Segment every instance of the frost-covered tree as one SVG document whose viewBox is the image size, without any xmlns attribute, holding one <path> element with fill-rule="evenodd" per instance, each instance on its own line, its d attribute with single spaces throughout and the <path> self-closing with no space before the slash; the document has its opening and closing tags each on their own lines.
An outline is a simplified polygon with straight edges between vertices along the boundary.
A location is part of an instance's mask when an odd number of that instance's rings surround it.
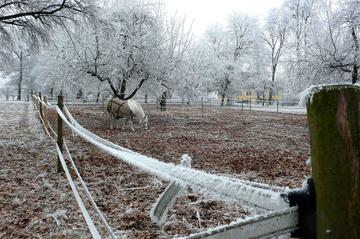
<svg viewBox="0 0 360 239">
<path fill-rule="evenodd" d="M 285 17 L 279 9 L 272 9 L 269 13 L 264 31 L 263 37 L 266 43 L 270 50 L 271 68 L 271 83 L 269 95 L 269 101 L 272 101 L 273 90 L 276 80 L 276 74 L 279 64 L 280 59 L 283 54 L 284 46 L 286 38 L 288 32 L 288 28 L 289 22 L 286 16 Z"/>
<path fill-rule="evenodd" d="M 289 81 L 289 92 L 294 92 L 298 93 L 300 86 L 305 84 L 310 81 L 311 76 L 309 55 L 310 39 L 312 38 L 311 33 L 312 24 L 314 24 L 314 19 L 318 11 L 319 0 L 285 0 L 281 10 L 283 14 L 288 15 L 289 23 L 287 41 L 288 44 L 285 46 L 284 52 L 286 75 Z"/>
<path fill-rule="evenodd" d="M 57 26 L 63 26 L 67 20 L 74 19 L 74 15 L 85 14 L 92 14 L 94 10 L 94 2 L 92 1 L 76 0 L 78 1 L 70 0 L 49 0 L 45 1 L 33 0 L 24 0 L 20 1 L 12 0 L 5 0 L 0 3 L 0 34 L 2 42 L 12 42 L 12 35 L 19 33 L 31 43 L 35 45 L 41 41 L 47 41 L 49 36 L 50 30 Z"/>
<path fill-rule="evenodd" d="M 290 85 L 292 92 L 299 92 L 311 84 L 351 81 L 353 83 L 358 81 L 359 61 L 358 63 L 359 53 L 359 2 L 354 0 L 291 0 L 287 0 L 281 10 L 286 15 L 291 19 L 289 26 L 288 42 L 284 49 L 284 58 L 287 75 L 291 82 Z"/>
<path fill-rule="evenodd" d="M 75 24 L 55 36 L 55 44 L 43 51 L 45 63 L 37 68 L 42 69 L 47 68 L 46 72 L 51 76 L 53 88 L 61 82 L 68 81 L 64 86 L 72 85 L 75 81 L 78 87 L 71 87 L 82 91 L 90 85 L 98 89 L 97 96 L 104 87 L 113 95 L 125 100 L 134 97 L 145 84 L 146 92 L 152 92 L 156 97 L 167 91 L 175 91 L 179 83 L 179 79 L 183 78 L 186 57 L 186 52 L 191 45 L 192 35 L 189 28 L 185 27 L 185 18 L 180 18 L 176 16 L 168 17 L 163 10 L 163 4 L 134 0 L 129 1 L 108 1 L 102 9 L 102 14 L 98 21 L 85 21 L 81 24 Z M 61 80 L 57 80 L 58 76 L 68 72 L 68 76 L 64 76 Z M 54 63 L 58 61 L 58 68 Z"/>
<path fill-rule="evenodd" d="M 13 53 L 14 44 L 19 38 L 27 44 L 28 48 L 33 48 L 37 49 L 41 43 L 48 43 L 52 30 L 57 27 L 65 27 L 68 21 L 74 21 L 78 15 L 85 15 L 92 16 L 95 10 L 95 4 L 92 0 L 88 1 L 82 0 L 50 0 L 46 1 L 30 0 L 24 0 L 20 1 L 12 0 L 5 0 L 0 3 L 0 64 L 1 71 L 5 69 L 13 64 Z"/>
<path fill-rule="evenodd" d="M 225 96 L 229 96 L 232 89 L 231 85 L 236 79 L 241 78 L 241 73 L 248 70 L 249 62 L 247 59 L 250 56 L 251 50 L 254 46 L 255 36 L 256 36 L 255 31 L 257 28 L 257 24 L 256 20 L 245 15 L 236 13 L 234 13 L 228 17 L 227 28 L 224 28 L 220 25 L 214 25 L 207 31 L 206 36 L 210 50 L 211 58 L 213 59 L 211 65 L 210 77 L 214 80 L 213 85 L 215 90 L 217 91 L 221 98 L 221 105 L 224 105 Z"/>
<path fill-rule="evenodd" d="M 329 45 L 325 51 L 325 48 L 323 58 L 327 65 L 330 69 L 339 70 L 346 73 L 351 73 L 351 81 L 354 85 L 359 79 L 359 43 L 360 5 L 360 1 L 350 0 L 343 0 L 338 2 L 337 6 L 333 8 L 330 1 L 326 6 L 326 20 L 328 28 L 328 35 Z"/>
</svg>

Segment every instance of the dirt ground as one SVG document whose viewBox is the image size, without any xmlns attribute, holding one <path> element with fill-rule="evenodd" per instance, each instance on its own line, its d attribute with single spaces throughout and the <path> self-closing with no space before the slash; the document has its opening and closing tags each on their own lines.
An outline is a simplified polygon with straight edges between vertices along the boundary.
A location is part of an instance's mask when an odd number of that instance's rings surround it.
<svg viewBox="0 0 360 239">
<path fill-rule="evenodd" d="M 166 162 L 179 163 L 181 155 L 188 154 L 192 157 L 192 167 L 220 174 L 226 174 L 243 179 L 292 188 L 300 186 L 305 176 L 310 174 L 309 169 L 305 162 L 310 155 L 307 121 L 306 116 L 302 115 L 272 113 L 249 111 L 241 111 L 237 109 L 205 108 L 203 114 L 200 108 L 182 107 L 169 107 L 167 112 L 157 112 L 155 107 L 145 107 L 149 120 L 150 131 L 140 130 L 140 125 L 135 125 L 136 131 L 132 132 L 128 126 L 122 131 L 122 119 L 118 120 L 118 129 L 109 131 L 107 122 L 101 107 L 74 107 L 70 110 L 81 125 L 93 132 L 120 145 Z"/>
<path fill-rule="evenodd" d="M 297 115 L 241 111 L 235 109 L 205 108 L 203 113 L 199 108 L 183 107 L 172 107 L 166 112 L 157 112 L 156 108 L 149 106 L 144 108 L 149 117 L 150 130 L 141 130 L 139 124 L 134 132 L 128 128 L 109 130 L 102 108 L 97 106 L 71 106 L 69 110 L 83 127 L 117 144 L 166 162 L 179 163 L 182 155 L 187 154 L 192 157 L 192 167 L 213 173 L 290 188 L 299 187 L 306 176 L 310 174 L 309 167 L 305 163 L 309 156 L 309 145 L 306 116 Z M 159 196 L 167 186 L 167 182 L 138 170 L 100 151 L 95 147 L 75 136 L 75 138 L 68 129 L 65 134 L 72 154 L 76 160 L 82 176 L 101 210 L 116 233 L 121 238 L 170 238 L 176 236 L 183 236 L 212 227 L 229 223 L 241 217 L 254 214 L 253 210 L 235 202 L 221 201 L 202 196 L 188 188 L 176 200 L 173 208 L 169 210 L 168 219 L 165 224 L 157 225 L 150 220 L 149 212 Z M 23 160 L 14 162 L 9 156 L 2 160 L 1 180 L 6 180 L 5 189 L 1 189 L 1 213 L 10 219 L 0 220 L 0 234 L 6 238 L 37 237 L 70 238 L 91 238 L 64 176 L 57 174 L 55 169 L 56 157 L 55 149 L 44 134 L 41 140 L 47 143 L 39 145 L 31 157 L 26 157 L 29 153 L 20 148 Z M 41 191 L 30 194 L 29 185 L 18 188 L 19 181 L 33 184 Z M 7 172 L 29 168 L 29 175 L 17 173 L 18 181 Z M 18 206 L 13 199 L 18 198 L 25 211 L 13 211 Z M 55 114 L 50 112 L 51 124 L 55 125 Z M 9 152 L 9 147 L 3 146 L 4 155 Z M 29 123 L 24 123 L 22 131 L 29 128 Z M 11 133 L 1 130 L 2 137 Z M 106 235 L 104 228 L 100 226 L 102 235 Z M 51 184 L 47 193 L 45 183 Z M 95 215 L 95 223 L 100 221 Z M 58 211 L 59 216 L 52 216 Z M 30 198 L 25 200 L 23 194 Z M 40 181 L 32 182 L 39 177 Z M 39 204 L 44 206 L 36 209 Z"/>
</svg>

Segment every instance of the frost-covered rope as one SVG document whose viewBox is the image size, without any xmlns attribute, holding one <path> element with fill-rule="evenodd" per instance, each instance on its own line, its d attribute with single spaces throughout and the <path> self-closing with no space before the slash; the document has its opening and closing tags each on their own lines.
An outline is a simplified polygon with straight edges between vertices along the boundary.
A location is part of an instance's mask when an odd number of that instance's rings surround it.
<svg viewBox="0 0 360 239">
<path fill-rule="evenodd" d="M 50 110 L 51 109 L 55 110 L 56 106 L 57 105 L 54 105 L 49 102 L 47 102 L 47 106 Z"/>
<path fill-rule="evenodd" d="M 230 179 L 236 182 L 240 182 L 246 184 L 250 186 L 264 189 L 278 192 L 282 192 L 284 193 L 290 189 L 287 188 L 274 186 L 262 183 L 254 182 L 241 179 L 236 178 L 232 178 Z M 226 176 L 231 176 L 233 175 L 225 174 L 221 174 L 219 175 Z"/>
<path fill-rule="evenodd" d="M 111 228 L 104 217 L 102 213 L 99 209 L 96 203 L 90 193 L 77 168 L 73 160 L 68 147 L 65 141 L 64 142 L 65 150 L 66 150 L 69 160 L 80 182 L 80 183 L 84 189 L 85 192 L 89 200 L 97 214 L 99 215 L 100 219 L 105 226 L 106 230 L 107 230 L 111 237 L 115 239 L 116 237 Z"/>
<path fill-rule="evenodd" d="M 94 224 L 86 208 L 85 207 L 83 202 L 80 196 L 72 179 L 60 149 L 56 143 L 56 149 L 58 153 L 59 158 L 67 178 L 74 195 L 77 202 L 83 215 L 92 235 L 93 238 L 97 239 L 101 239 L 101 237 Z"/>
<path fill-rule="evenodd" d="M 116 150 L 90 137 L 70 123 L 60 109 L 56 106 L 56 111 L 66 124 L 83 139 L 93 144 L 104 151 L 125 162 L 150 173 L 158 176 L 166 180 L 174 180 L 183 185 L 189 185 L 203 192 L 203 190 L 247 203 L 257 207 L 270 210 L 274 210 L 288 207 L 290 205 L 284 199 L 281 193 L 262 189 L 249 186 L 244 183 L 236 182 L 228 178 L 207 173 L 197 170 L 165 163 L 155 159 L 141 155 L 132 154 L 127 152 Z"/>
<path fill-rule="evenodd" d="M 50 132 L 46 129 L 45 123 L 40 114 L 40 112 L 36 112 L 39 114 L 40 121 L 41 120 L 47 134 L 53 142 L 55 142 L 56 147 L 60 161 L 64 170 L 69 183 L 79 206 L 87 224 L 94 239 L 95 238 L 101 238 L 99 234 L 82 201 L 74 184 L 70 175 L 64 159 L 62 154 L 56 142 L 55 138 L 51 136 Z M 88 190 L 77 169 L 71 156 L 65 141 L 64 142 L 65 148 L 68 154 L 71 163 L 82 185 L 83 186 L 88 197 L 95 210 L 98 214 L 112 238 L 116 238 L 114 234 L 101 213 L 98 208 L 96 204 L 92 198 Z M 50 128 L 55 136 L 56 136 L 56 134 L 52 128 Z"/>
<path fill-rule="evenodd" d="M 52 137 L 46 126 L 44 121 L 42 117 L 41 116 L 41 115 L 39 111 L 37 112 L 42 123 L 44 127 L 45 131 L 50 138 L 55 142 L 57 141 L 53 138 L 55 137 Z"/>
<path fill-rule="evenodd" d="M 49 123 L 48 126 L 50 130 L 53 134 L 56 138 L 57 136 L 57 134 L 51 126 Z"/>
<path fill-rule="evenodd" d="M 140 154 L 133 151 L 120 146 L 113 143 L 104 139 L 93 133 L 82 127 L 74 118 L 71 114 L 66 106 L 64 106 L 64 112 L 69 119 L 72 124 L 80 130 L 82 131 L 90 137 L 91 137 L 106 145 L 107 146 L 118 150 L 136 154 Z M 285 188 L 276 187 L 265 184 L 238 179 L 234 179 L 251 186 L 268 190 L 283 192 L 287 191 L 286 190 Z"/>
<path fill-rule="evenodd" d="M 64 111 L 67 116 L 72 124 L 78 129 L 90 137 L 94 139 L 111 148 L 122 151 L 134 154 L 139 154 L 135 152 L 126 148 L 122 147 L 104 139 L 82 127 L 74 118 L 71 114 L 66 106 L 64 106 Z"/>
</svg>

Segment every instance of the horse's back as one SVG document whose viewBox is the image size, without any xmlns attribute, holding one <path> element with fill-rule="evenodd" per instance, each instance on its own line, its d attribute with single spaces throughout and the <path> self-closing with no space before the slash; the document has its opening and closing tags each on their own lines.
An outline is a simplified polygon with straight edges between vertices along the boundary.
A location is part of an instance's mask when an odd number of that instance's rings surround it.
<svg viewBox="0 0 360 239">
<path fill-rule="evenodd" d="M 130 115 L 131 113 L 131 111 L 129 107 L 128 102 L 117 98 L 112 98 L 108 101 L 107 110 L 108 112 L 118 117 L 125 117 Z"/>
</svg>

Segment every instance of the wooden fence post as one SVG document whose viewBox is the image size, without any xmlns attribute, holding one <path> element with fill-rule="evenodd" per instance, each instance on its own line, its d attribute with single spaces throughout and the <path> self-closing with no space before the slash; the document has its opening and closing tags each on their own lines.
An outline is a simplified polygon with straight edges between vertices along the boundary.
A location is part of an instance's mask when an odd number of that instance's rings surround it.
<svg viewBox="0 0 360 239">
<path fill-rule="evenodd" d="M 252 99 L 249 100 L 250 106 L 250 112 L 251 110 L 251 102 L 252 104 L 251 100 Z"/>
<path fill-rule="evenodd" d="M 42 98 L 42 95 L 40 91 L 39 94 L 39 108 L 40 116 L 43 120 L 43 106 L 41 102 Z"/>
<path fill-rule="evenodd" d="M 58 135 L 57 142 L 58 146 L 60 149 L 61 153 L 63 153 L 63 122 L 60 116 L 61 115 L 57 115 L 57 137 Z M 64 98 L 62 94 L 61 93 L 58 97 L 58 107 L 59 107 L 62 112 L 63 110 L 64 102 Z M 60 158 L 58 156 L 57 167 L 57 172 L 64 172 L 64 171 L 61 164 Z"/>
<path fill-rule="evenodd" d="M 38 110 L 38 102 L 36 97 L 36 93 L 33 95 L 34 99 L 34 109 L 37 110 Z"/>
<path fill-rule="evenodd" d="M 48 131 L 49 128 L 48 123 L 48 113 L 47 106 L 45 106 L 43 110 L 44 110 L 43 118 L 45 126 L 45 127 Z M 44 103 L 47 105 L 47 98 L 45 95 L 43 98 Z"/>
<path fill-rule="evenodd" d="M 314 181 L 316 194 L 316 205 L 317 239 L 339 239 L 343 238 L 352 239 L 356 239 L 360 238 L 360 122 L 360 87 L 353 85 L 338 85 L 334 86 L 325 86 L 314 91 L 307 103 L 307 112 L 309 125 L 312 163 L 312 173 Z"/>
</svg>

